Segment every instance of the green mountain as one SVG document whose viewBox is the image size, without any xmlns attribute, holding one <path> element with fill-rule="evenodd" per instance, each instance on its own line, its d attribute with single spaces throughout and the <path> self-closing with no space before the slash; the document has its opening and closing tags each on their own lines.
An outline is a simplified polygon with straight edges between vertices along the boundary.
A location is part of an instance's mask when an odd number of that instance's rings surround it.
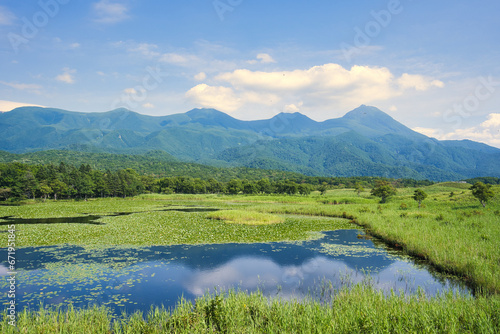
<svg viewBox="0 0 500 334">
<path fill-rule="evenodd" d="M 299 113 L 281 113 L 268 120 L 242 121 L 213 109 L 194 109 L 186 113 L 157 117 L 142 115 L 123 108 L 103 113 L 82 113 L 50 108 L 24 107 L 0 114 L 0 150 L 16 153 L 21 153 L 56 149 L 102 153 L 139 154 L 154 150 L 166 152 L 169 159 L 219 166 L 240 166 L 281 170 L 321 176 L 379 176 L 401 178 L 429 179 L 439 181 L 487 176 L 500 177 L 500 150 L 486 145 L 470 141 L 438 141 L 411 130 L 377 108 L 363 105 L 338 118 L 317 122 Z"/>
</svg>

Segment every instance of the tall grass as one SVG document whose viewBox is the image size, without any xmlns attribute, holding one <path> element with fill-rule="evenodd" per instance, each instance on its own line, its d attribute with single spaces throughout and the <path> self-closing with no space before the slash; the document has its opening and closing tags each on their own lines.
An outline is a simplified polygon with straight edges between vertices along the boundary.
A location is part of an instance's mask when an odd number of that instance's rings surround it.
<svg viewBox="0 0 500 334">
<path fill-rule="evenodd" d="M 175 309 L 171 311 L 159 308 L 152 309 L 147 315 L 137 313 L 113 319 L 108 309 L 95 307 L 87 310 L 76 311 L 71 308 L 67 311 L 57 309 L 20 312 L 17 323 L 20 333 L 171 333 L 381 333 L 497 333 L 500 328 L 500 299 L 480 297 L 474 299 L 461 297 L 449 293 L 430 299 L 423 295 L 410 296 L 396 295 L 385 296 L 367 286 L 358 285 L 350 290 L 342 290 L 336 293 L 331 302 L 326 304 L 311 300 L 303 301 L 286 301 L 278 299 L 268 299 L 258 292 L 250 294 L 231 291 L 214 295 L 206 295 L 198 299 L 193 303 L 181 299 Z M 5 317 L 0 326 L 1 333 L 16 333 L 15 329 L 7 324 Z"/>
</svg>

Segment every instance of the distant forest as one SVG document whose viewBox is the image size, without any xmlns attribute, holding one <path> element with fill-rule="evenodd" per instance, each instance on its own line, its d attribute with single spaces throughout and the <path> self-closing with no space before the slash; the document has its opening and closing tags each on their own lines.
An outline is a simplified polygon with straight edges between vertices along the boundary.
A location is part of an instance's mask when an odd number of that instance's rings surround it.
<svg viewBox="0 0 500 334">
<path fill-rule="evenodd" d="M 183 176 L 174 175 L 165 177 L 154 174 L 141 173 L 132 168 L 112 170 L 100 170 L 94 169 L 88 164 L 82 164 L 78 167 L 64 162 L 57 164 L 30 164 L 18 162 L 0 163 L 0 201 L 42 198 L 67 199 L 82 199 L 104 197 L 127 197 L 147 193 L 211 194 L 254 194 L 258 193 L 271 194 L 299 194 L 306 195 L 316 190 L 324 193 L 327 189 L 336 188 L 372 187 L 377 180 L 387 180 L 397 187 L 420 186 L 430 185 L 434 183 L 427 180 L 393 179 L 374 177 L 312 177 L 291 173 L 244 168 L 238 169 L 237 176 L 227 180 L 227 174 L 235 175 L 234 169 L 214 168 L 200 169 L 185 169 Z M 176 174 L 183 171 L 177 169 Z"/>
</svg>

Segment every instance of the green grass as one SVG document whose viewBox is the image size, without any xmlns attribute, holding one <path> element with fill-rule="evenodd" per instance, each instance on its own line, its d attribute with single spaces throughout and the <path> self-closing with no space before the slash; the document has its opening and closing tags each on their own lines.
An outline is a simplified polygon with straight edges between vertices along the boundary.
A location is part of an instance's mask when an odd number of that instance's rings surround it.
<svg viewBox="0 0 500 334">
<path fill-rule="evenodd" d="M 273 214 L 263 213 L 253 211 L 239 210 L 223 210 L 215 212 L 209 213 L 207 218 L 221 220 L 227 223 L 241 224 L 250 225 L 266 225 L 282 223 L 285 221 L 285 217 Z"/>
<path fill-rule="evenodd" d="M 497 333 L 500 326 L 500 299 L 480 297 L 476 298 L 465 298 L 448 293 L 431 299 L 421 295 L 410 296 L 394 295 L 387 296 L 367 286 L 357 285 L 351 290 L 343 290 L 336 292 L 331 302 L 325 303 L 309 300 L 299 302 L 276 299 L 268 299 L 260 293 L 229 292 L 203 296 L 193 303 L 181 299 L 175 309 L 171 311 L 159 308 L 152 309 L 146 316 L 141 313 L 126 315 L 114 320 L 109 310 L 103 307 L 77 311 L 71 308 L 67 311 L 56 309 L 20 312 L 17 323 L 20 333 L 86 333 L 224 333 L 465 333 Z M 2 333 L 17 333 L 14 328 L 8 325 L 4 314 L 0 327 Z"/>
</svg>

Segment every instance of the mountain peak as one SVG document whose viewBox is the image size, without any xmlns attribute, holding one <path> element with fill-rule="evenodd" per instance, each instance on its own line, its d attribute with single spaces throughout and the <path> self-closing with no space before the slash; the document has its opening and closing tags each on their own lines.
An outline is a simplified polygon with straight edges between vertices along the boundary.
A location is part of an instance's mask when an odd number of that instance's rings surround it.
<svg viewBox="0 0 500 334">
<path fill-rule="evenodd" d="M 122 113 L 133 112 L 135 113 L 135 112 L 126 108 L 122 107 L 121 108 L 117 108 L 109 111 L 111 113 L 124 112 Z"/>
<path fill-rule="evenodd" d="M 205 118 L 211 118 L 223 116 L 227 116 L 231 117 L 229 115 L 215 109 L 209 108 L 195 108 L 185 113 L 192 119 Z"/>
<path fill-rule="evenodd" d="M 367 119 L 376 118 L 383 118 L 390 119 L 394 119 L 386 113 L 375 107 L 371 106 L 361 105 L 344 115 L 343 118 L 347 119 L 351 119 L 359 121 L 362 121 Z"/>
<path fill-rule="evenodd" d="M 369 137 L 376 137 L 387 134 L 396 134 L 411 138 L 424 138 L 425 136 L 415 132 L 399 122 L 386 113 L 375 107 L 363 105 L 345 114 L 340 120 L 350 125 L 350 128 Z"/>
</svg>

